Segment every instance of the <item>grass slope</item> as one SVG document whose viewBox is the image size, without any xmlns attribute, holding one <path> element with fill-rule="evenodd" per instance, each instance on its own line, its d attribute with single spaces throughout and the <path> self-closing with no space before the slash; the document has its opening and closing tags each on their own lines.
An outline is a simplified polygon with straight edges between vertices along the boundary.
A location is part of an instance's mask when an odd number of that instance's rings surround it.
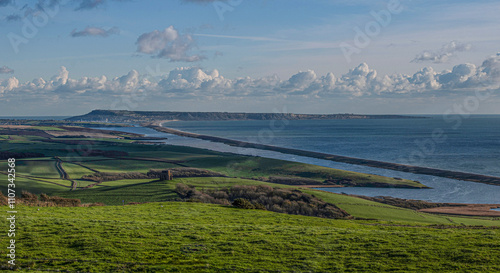
<svg viewBox="0 0 500 273">
<path fill-rule="evenodd" d="M 76 198 L 81 199 L 83 203 L 89 203 L 100 202 L 109 205 L 121 205 L 124 200 L 126 204 L 130 202 L 156 202 L 176 200 L 180 198 L 175 191 L 175 185 L 178 183 L 194 186 L 198 189 L 223 188 L 231 187 L 237 185 L 268 185 L 274 187 L 284 187 L 289 188 L 293 186 L 275 184 L 252 180 L 235 178 L 205 177 L 198 178 L 177 178 L 171 181 L 161 181 L 144 179 L 140 180 L 125 180 L 106 182 L 87 190 L 68 191 L 58 193 L 59 196 L 70 198 Z M 471 225 L 500 226 L 500 219 L 480 218 L 453 217 L 430 214 L 383 204 L 354 197 L 310 189 L 301 189 L 301 191 L 311 194 L 327 202 L 334 204 L 343 209 L 351 215 L 359 219 L 368 219 L 398 222 L 407 222 L 424 224 Z"/>
<path fill-rule="evenodd" d="M 79 208 L 33 208 L 23 207 L 19 209 L 17 244 L 18 263 L 23 269 L 93 272 L 354 272 L 358 271 L 369 272 L 407 271 L 436 272 L 476 271 L 491 272 L 500 271 L 500 229 L 438 229 L 425 226 L 393 226 L 348 220 L 334 220 L 290 215 L 254 210 L 243 210 L 216 205 L 172 202 L 168 203 L 155 203 L 132 206 L 122 206 Z M 2 232 L 0 254 L 6 255 L 6 234 Z"/>
</svg>

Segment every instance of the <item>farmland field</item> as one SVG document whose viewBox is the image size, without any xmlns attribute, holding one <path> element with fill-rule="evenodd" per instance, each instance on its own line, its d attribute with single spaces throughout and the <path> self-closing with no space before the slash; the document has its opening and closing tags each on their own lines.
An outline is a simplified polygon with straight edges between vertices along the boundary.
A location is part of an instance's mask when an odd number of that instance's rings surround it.
<svg viewBox="0 0 500 273">
<path fill-rule="evenodd" d="M 51 178 L 59 178 L 60 176 L 55 166 L 55 161 L 30 161 L 18 160 L 16 166 L 16 170 L 18 174 L 27 175 L 38 177 Z"/>
</svg>

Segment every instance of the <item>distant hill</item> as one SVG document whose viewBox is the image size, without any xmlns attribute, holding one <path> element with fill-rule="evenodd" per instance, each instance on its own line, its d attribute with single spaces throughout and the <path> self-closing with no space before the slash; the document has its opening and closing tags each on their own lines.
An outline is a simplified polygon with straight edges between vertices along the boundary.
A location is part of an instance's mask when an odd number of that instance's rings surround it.
<svg viewBox="0 0 500 273">
<path fill-rule="evenodd" d="M 182 112 L 160 111 L 137 111 L 115 110 L 94 110 L 87 114 L 65 119 L 71 121 L 90 121 L 113 122 L 125 123 L 130 122 L 148 122 L 174 120 L 185 121 L 208 121 L 231 120 L 315 120 L 338 119 L 382 119 L 423 118 L 421 117 L 396 115 L 370 115 L 348 114 L 304 114 L 282 113 L 245 113 L 223 112 Z"/>
</svg>

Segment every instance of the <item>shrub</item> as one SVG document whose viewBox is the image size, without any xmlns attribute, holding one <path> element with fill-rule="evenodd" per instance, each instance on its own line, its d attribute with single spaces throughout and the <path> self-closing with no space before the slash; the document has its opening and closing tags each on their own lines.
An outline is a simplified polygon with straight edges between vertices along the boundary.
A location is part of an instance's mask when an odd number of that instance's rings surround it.
<svg viewBox="0 0 500 273">
<path fill-rule="evenodd" d="M 36 194 L 33 194 L 26 191 L 22 191 L 22 193 L 21 197 L 25 203 L 29 203 L 34 204 L 38 202 L 38 198 Z"/>
<path fill-rule="evenodd" d="M 0 205 L 8 205 L 8 198 L 6 196 L 5 197 L 1 191 L 0 192 Z"/>
<path fill-rule="evenodd" d="M 184 184 L 176 184 L 176 193 L 180 195 L 182 197 L 180 198 L 188 199 L 195 195 L 196 191 L 193 187 L 188 186 Z"/>
<path fill-rule="evenodd" d="M 283 213 L 322 217 L 325 218 L 344 218 L 349 217 L 348 213 L 332 204 L 323 201 L 311 195 L 295 189 L 291 189 L 273 188 L 267 185 L 251 186 L 236 185 L 230 188 L 216 189 L 212 189 L 201 191 L 196 190 L 194 187 L 182 184 L 176 184 L 176 191 L 182 199 L 191 201 L 195 200 L 199 202 L 218 204 L 231 204 L 236 207 L 247 209 L 260 209 Z"/>
<path fill-rule="evenodd" d="M 220 173 L 208 170 L 195 168 L 185 167 L 181 167 L 179 168 L 173 168 L 158 170 L 153 169 L 148 172 L 147 176 L 151 178 L 158 178 L 161 176 L 162 172 L 170 171 L 173 177 L 224 177 L 226 176 Z"/>
<path fill-rule="evenodd" d="M 100 206 L 105 205 L 101 203 L 85 204 L 82 205 L 80 199 L 74 199 L 66 198 L 55 196 L 49 196 L 46 194 L 41 193 L 39 197 L 35 194 L 25 191 L 23 191 L 20 198 L 19 196 L 16 200 L 16 204 L 22 204 L 30 206 L 47 207 L 75 207 L 86 206 L 84 207 L 93 206 Z M 7 205 L 8 199 L 0 191 L 0 205 Z"/>
<path fill-rule="evenodd" d="M 194 168 L 181 168 L 174 168 L 158 170 L 150 170 L 147 174 L 136 172 L 109 173 L 104 172 L 100 172 L 82 176 L 82 179 L 85 180 L 97 182 L 104 182 L 121 180 L 130 179 L 159 179 L 163 177 L 166 171 L 167 173 L 169 170 L 173 178 L 180 177 L 224 177 L 226 176 L 220 173 L 202 169 Z"/>
<path fill-rule="evenodd" d="M 97 182 L 104 182 L 121 180 L 128 179 L 146 179 L 151 178 L 147 175 L 142 173 L 136 172 L 114 173 L 98 172 L 100 173 L 96 173 L 82 176 L 82 179 Z"/>
<path fill-rule="evenodd" d="M 237 198 L 239 199 L 235 199 L 232 203 L 233 206 L 238 208 L 247 209 L 255 209 L 255 207 L 251 202 L 246 199 L 242 198 Z"/>
</svg>

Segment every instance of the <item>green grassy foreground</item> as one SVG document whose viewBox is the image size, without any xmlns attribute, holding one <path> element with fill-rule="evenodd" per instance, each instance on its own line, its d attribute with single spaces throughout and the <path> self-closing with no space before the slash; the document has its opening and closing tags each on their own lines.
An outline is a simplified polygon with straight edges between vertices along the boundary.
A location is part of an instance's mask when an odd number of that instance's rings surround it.
<svg viewBox="0 0 500 273">
<path fill-rule="evenodd" d="M 452 272 L 457 271 L 470 272 L 474 271 L 493 272 L 500 270 L 500 252 L 499 229 L 448 228 L 440 229 L 435 227 L 403 223 L 408 227 L 376 221 L 333 220 L 283 214 L 254 210 L 244 210 L 215 205 L 177 202 L 166 202 L 129 206 L 116 206 L 81 208 L 40 208 L 24 207 L 19 209 L 18 232 L 17 238 L 18 264 L 22 271 L 33 270 L 96 272 L 354 272 L 358 271 L 383 272 L 391 271 Z M 1 233 L 2 243 L 0 251 L 3 257 L 6 252 L 6 235 Z"/>
</svg>

